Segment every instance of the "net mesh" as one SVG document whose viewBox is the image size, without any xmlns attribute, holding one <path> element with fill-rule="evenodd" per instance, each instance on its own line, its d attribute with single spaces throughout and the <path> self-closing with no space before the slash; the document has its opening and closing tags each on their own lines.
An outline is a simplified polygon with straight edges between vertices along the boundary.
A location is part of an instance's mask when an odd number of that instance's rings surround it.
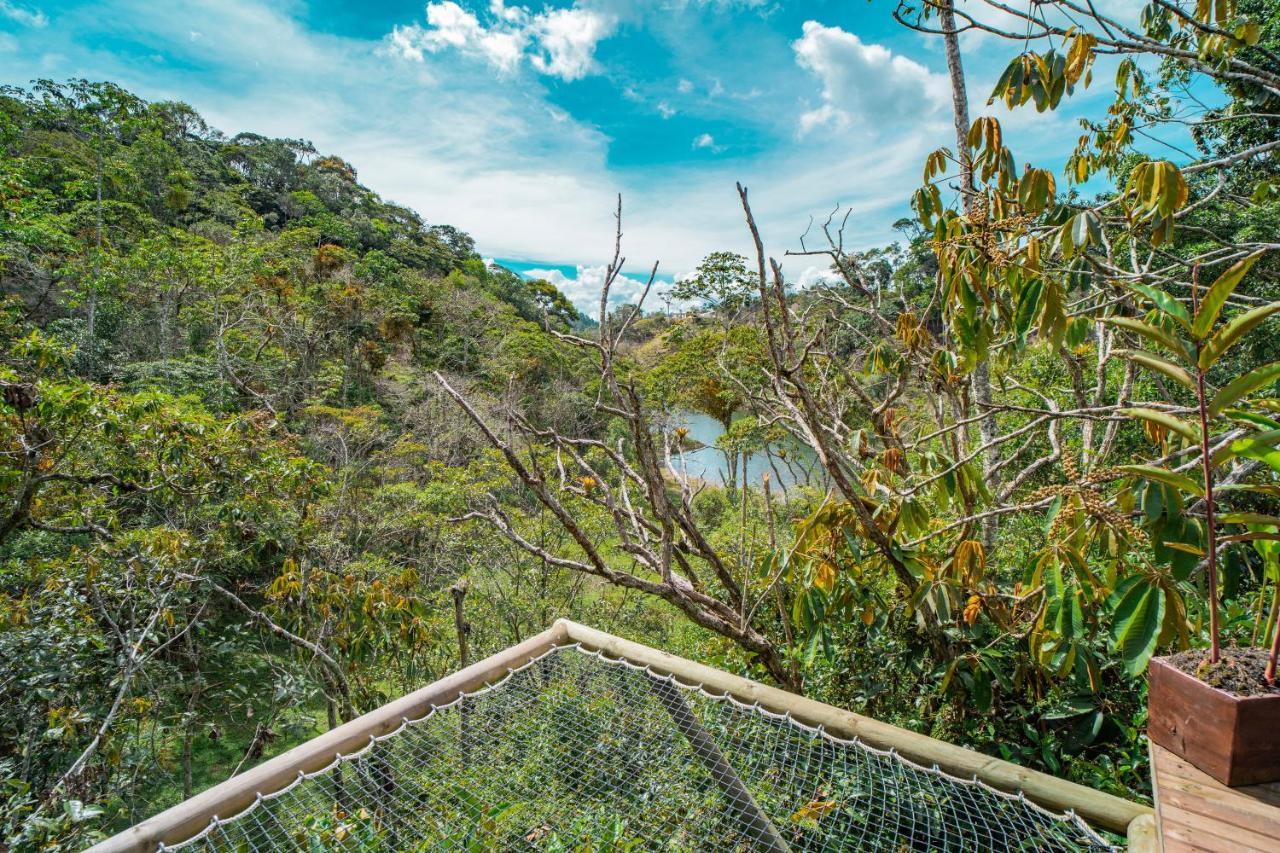
<svg viewBox="0 0 1280 853">
<path fill-rule="evenodd" d="M 325 850 L 467 850 L 628 851 L 635 850 L 811 851 L 822 850 L 1068 851 L 1114 849 L 1074 814 L 1053 814 L 1018 796 L 1007 795 L 976 781 L 959 779 L 770 713 L 575 646 L 557 648 L 490 685 L 370 743 L 369 747 L 258 801 L 239 815 L 215 818 L 202 834 L 171 849 L 270 851 Z"/>
</svg>

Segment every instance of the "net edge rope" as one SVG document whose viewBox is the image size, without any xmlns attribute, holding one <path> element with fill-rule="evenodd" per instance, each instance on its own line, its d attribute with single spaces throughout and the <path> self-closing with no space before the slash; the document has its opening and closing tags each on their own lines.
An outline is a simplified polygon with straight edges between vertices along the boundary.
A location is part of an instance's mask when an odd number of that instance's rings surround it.
<svg viewBox="0 0 1280 853">
<path fill-rule="evenodd" d="M 928 766 L 914 762 L 893 748 L 882 750 L 856 737 L 849 739 L 832 734 L 822 724 L 811 726 L 797 719 L 788 711 L 780 713 L 769 710 L 756 701 L 748 704 L 730 693 L 718 693 L 707 690 L 703 683 L 687 684 L 674 675 L 655 671 L 652 666 L 635 663 L 622 657 L 609 657 L 602 649 L 590 650 L 578 642 L 566 644 L 552 643 L 547 650 L 536 655 L 518 667 L 509 667 L 502 677 L 475 690 L 460 691 L 454 699 L 442 704 L 432 703 L 426 713 L 417 718 L 402 717 L 399 726 L 382 735 L 370 735 L 369 743 L 353 753 L 337 753 L 331 762 L 309 773 L 301 770 L 292 782 L 266 795 L 258 791 L 252 803 L 231 815 L 214 814 L 200 832 L 172 845 L 159 842 L 156 853 L 182 849 L 197 843 L 226 823 L 240 820 L 250 815 L 261 804 L 284 796 L 308 780 L 325 775 L 344 764 L 356 761 L 366 756 L 381 742 L 392 739 L 411 727 L 421 724 L 469 699 L 481 697 L 504 687 L 516 676 L 553 655 L 572 650 L 611 666 L 621 666 L 671 684 L 683 691 L 779 722 L 783 722 L 834 744 L 858 749 L 953 783 L 978 788 L 1006 800 L 1019 803 L 1050 819 L 1074 825 L 1088 838 L 1101 845 L 1115 848 L 1071 808 L 1061 813 L 1051 810 L 1028 798 L 1022 789 L 1014 793 L 997 788 L 981 780 L 976 773 L 968 778 L 951 774 L 935 764 Z"/>
</svg>

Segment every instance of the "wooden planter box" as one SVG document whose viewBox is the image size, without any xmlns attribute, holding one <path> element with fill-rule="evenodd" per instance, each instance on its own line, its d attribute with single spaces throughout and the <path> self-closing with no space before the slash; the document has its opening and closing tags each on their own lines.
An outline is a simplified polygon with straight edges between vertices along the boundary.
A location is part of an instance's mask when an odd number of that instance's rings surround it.
<svg viewBox="0 0 1280 853">
<path fill-rule="evenodd" d="M 1149 669 L 1148 734 L 1150 740 L 1181 757 L 1221 783 L 1232 787 L 1270 782 L 1280 780 L 1280 695 L 1239 697 L 1206 684 L 1171 665 L 1163 658 L 1152 658 Z"/>
</svg>

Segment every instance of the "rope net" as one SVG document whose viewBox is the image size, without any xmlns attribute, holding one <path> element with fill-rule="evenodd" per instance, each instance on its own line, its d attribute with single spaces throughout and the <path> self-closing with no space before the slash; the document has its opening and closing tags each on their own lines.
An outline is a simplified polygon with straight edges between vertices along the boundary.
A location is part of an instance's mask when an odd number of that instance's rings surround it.
<svg viewBox="0 0 1280 853">
<path fill-rule="evenodd" d="M 371 742 L 368 747 L 265 797 L 238 815 L 215 818 L 203 833 L 175 847 L 213 851 L 461 851 L 522 850 L 585 853 L 649 850 L 686 851 L 1069 851 L 1114 849 L 1074 814 L 1057 814 L 973 780 L 960 779 L 765 711 L 574 645 L 557 648 L 491 684 Z"/>
</svg>

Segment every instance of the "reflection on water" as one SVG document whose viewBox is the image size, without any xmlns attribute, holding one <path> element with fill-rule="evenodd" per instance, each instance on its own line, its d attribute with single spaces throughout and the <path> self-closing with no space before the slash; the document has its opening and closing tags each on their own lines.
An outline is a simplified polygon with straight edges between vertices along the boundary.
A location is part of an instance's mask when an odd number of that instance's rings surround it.
<svg viewBox="0 0 1280 853">
<path fill-rule="evenodd" d="M 668 425 L 669 429 L 684 427 L 688 429 L 688 437 L 704 446 L 673 456 L 672 461 L 676 469 L 691 478 L 722 486 L 729 480 L 728 462 L 724 453 L 713 445 L 724 432 L 722 425 L 712 417 L 699 412 L 679 412 L 674 415 Z M 764 473 L 769 473 L 772 484 L 785 488 L 797 484 L 819 485 L 823 478 L 813 452 L 807 447 L 790 440 L 771 447 L 771 453 L 753 453 L 747 458 L 746 482 L 751 486 L 759 488 Z M 779 449 L 785 449 L 785 459 L 779 455 Z"/>
</svg>

